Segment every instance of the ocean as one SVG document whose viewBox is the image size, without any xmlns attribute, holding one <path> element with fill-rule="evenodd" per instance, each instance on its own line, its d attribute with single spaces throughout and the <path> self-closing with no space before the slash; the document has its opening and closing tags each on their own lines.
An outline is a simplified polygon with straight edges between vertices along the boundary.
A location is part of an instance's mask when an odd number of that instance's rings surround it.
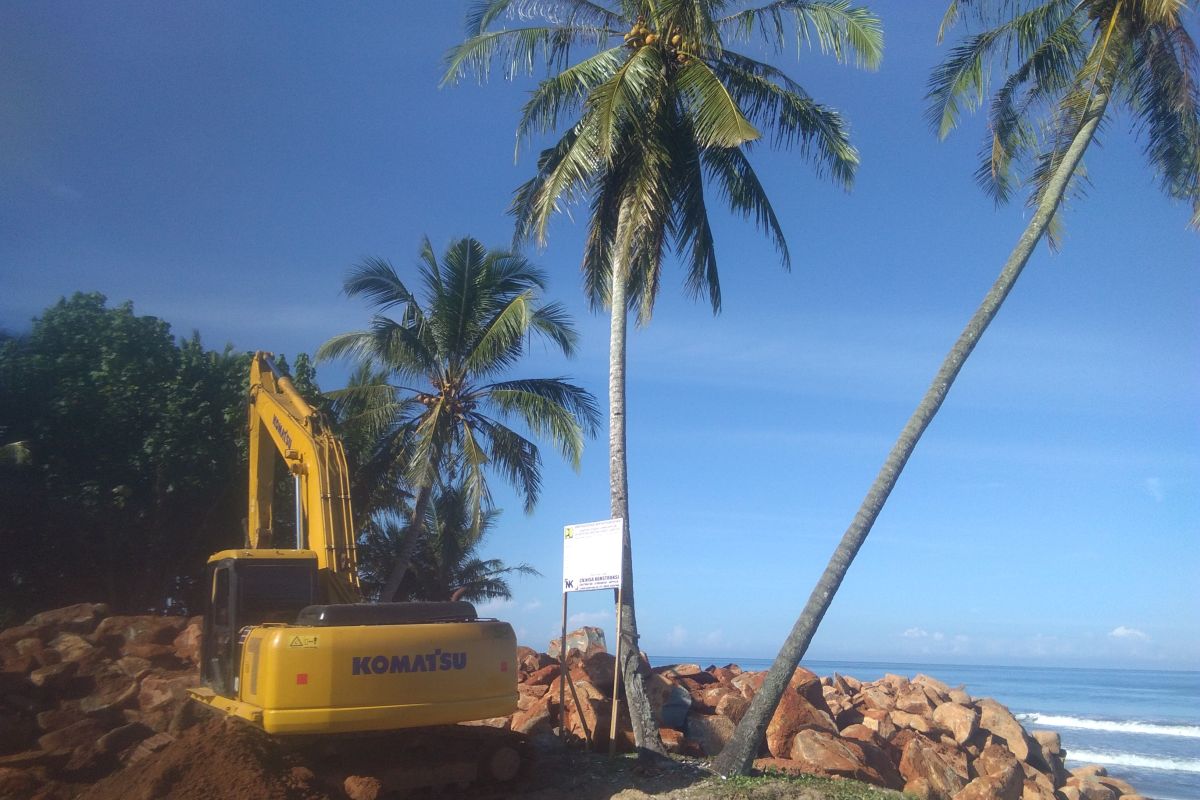
<svg viewBox="0 0 1200 800">
<path fill-rule="evenodd" d="M 1069 769 L 1086 764 L 1103 764 L 1109 774 L 1127 780 L 1146 797 L 1156 800 L 1200 800 L 1200 672 L 980 666 L 907 663 L 803 661 L 805 667 L 824 677 L 835 672 L 864 680 L 876 680 L 888 672 L 910 677 L 922 672 L 953 686 L 962 685 L 973 697 L 992 697 L 1011 709 L 1028 729 L 1050 729 L 1060 733 Z M 657 656 L 650 659 L 655 666 L 694 662 L 704 666 L 736 663 L 744 670 L 766 670 L 772 662 L 768 659 Z"/>
</svg>

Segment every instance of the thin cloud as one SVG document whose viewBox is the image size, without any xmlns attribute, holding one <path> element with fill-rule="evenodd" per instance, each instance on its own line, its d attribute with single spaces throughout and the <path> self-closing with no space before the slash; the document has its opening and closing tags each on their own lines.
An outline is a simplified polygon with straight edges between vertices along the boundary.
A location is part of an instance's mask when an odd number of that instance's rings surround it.
<svg viewBox="0 0 1200 800">
<path fill-rule="evenodd" d="M 1157 477 L 1147 477 L 1144 482 L 1145 488 L 1154 500 L 1159 503 L 1163 502 L 1165 498 L 1161 479 Z"/>
<path fill-rule="evenodd" d="M 1139 630 L 1125 626 L 1118 626 L 1109 633 L 1109 636 L 1114 638 L 1141 641 L 1149 641 L 1151 636 Z"/>
</svg>

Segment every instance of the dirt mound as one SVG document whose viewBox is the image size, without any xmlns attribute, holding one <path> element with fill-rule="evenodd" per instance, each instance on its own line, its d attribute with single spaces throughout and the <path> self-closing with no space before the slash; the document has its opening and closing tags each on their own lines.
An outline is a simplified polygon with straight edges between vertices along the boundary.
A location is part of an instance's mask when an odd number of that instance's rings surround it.
<svg viewBox="0 0 1200 800">
<path fill-rule="evenodd" d="M 192 727 L 154 756 L 132 764 L 95 784 L 80 796 L 80 800 L 210 800 L 214 798 L 255 798 L 259 800 L 325 800 L 330 796 L 310 783 L 313 774 L 268 736 L 234 720 L 215 719 Z"/>
</svg>

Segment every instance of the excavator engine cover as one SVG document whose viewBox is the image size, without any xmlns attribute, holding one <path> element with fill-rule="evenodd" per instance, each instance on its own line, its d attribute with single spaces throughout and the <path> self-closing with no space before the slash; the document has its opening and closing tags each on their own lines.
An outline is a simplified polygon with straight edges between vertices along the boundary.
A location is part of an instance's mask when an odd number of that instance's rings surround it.
<svg viewBox="0 0 1200 800">
<path fill-rule="evenodd" d="M 418 727 L 507 715 L 516 709 L 515 674 L 515 637 L 510 624 L 495 621 L 394 624 L 358 624 L 265 626 L 251 629 L 244 641 L 238 697 L 265 731 L 275 734 L 332 733 Z"/>
</svg>

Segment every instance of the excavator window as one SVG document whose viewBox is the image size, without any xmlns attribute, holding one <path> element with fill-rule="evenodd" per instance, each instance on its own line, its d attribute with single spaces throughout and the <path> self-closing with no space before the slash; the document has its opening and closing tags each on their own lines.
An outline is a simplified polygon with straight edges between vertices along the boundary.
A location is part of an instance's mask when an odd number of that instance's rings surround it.
<svg viewBox="0 0 1200 800">
<path fill-rule="evenodd" d="M 239 565 L 239 625 L 254 625 L 268 622 L 279 623 L 294 623 L 300 610 L 315 602 L 315 561 L 302 563 L 246 564 Z"/>
</svg>

